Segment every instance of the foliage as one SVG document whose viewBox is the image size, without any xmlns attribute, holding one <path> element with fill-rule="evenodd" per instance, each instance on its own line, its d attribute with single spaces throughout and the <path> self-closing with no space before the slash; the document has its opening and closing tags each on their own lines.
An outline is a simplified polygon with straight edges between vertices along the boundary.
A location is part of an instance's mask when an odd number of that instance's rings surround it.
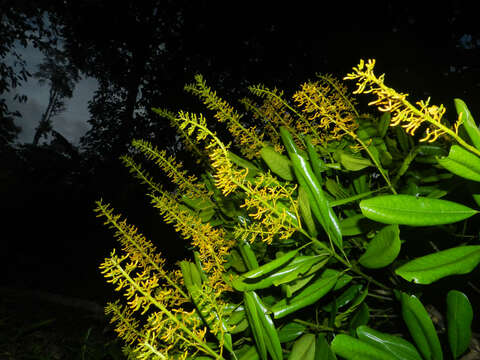
<svg viewBox="0 0 480 360">
<path fill-rule="evenodd" d="M 469 349 L 474 313 L 466 293 L 477 290 L 474 276 L 462 290 L 451 289 L 450 276 L 471 274 L 479 265 L 478 225 L 468 220 L 478 214 L 479 132 L 465 103 L 455 100 L 458 117 L 452 127 L 444 118 L 445 108 L 422 100 L 413 105 L 404 95 L 384 85 L 384 75 L 375 76 L 373 60 L 362 62 L 344 79 L 358 82 L 354 94 L 369 93 L 377 97 L 369 104 L 378 108 L 381 114 L 360 114 L 346 86 L 330 75 L 319 75 L 317 80 L 305 82 L 289 101 L 284 92 L 259 85 L 248 88 L 256 99 L 242 99 L 247 111 L 243 114 L 217 95 L 200 75 L 185 89 L 197 96 L 229 131 L 234 144 L 222 140 L 203 114 L 180 111 L 175 115 L 167 110 L 152 109 L 169 120 L 205 167 L 201 176 L 188 173 L 181 163 L 146 141 L 136 140 L 131 145 L 161 168 L 177 188 L 169 192 L 131 157 L 122 157 L 124 163 L 137 178 L 148 187 L 151 200 L 166 222 L 172 224 L 193 250 L 192 257 L 171 270 L 151 243 L 108 205 L 99 200 L 96 211 L 114 231 L 122 247 L 121 254 L 115 251 L 100 265 L 104 276 L 126 296 L 126 305 L 117 300 L 106 307 L 131 359 L 336 359 L 442 359 L 450 354 L 457 359 Z M 437 307 L 443 306 L 446 298 L 447 332 L 435 327 L 433 316 Z M 246 116 L 255 118 L 257 126 L 247 126 Z M 443 285 L 430 295 L 432 283 Z"/>
</svg>

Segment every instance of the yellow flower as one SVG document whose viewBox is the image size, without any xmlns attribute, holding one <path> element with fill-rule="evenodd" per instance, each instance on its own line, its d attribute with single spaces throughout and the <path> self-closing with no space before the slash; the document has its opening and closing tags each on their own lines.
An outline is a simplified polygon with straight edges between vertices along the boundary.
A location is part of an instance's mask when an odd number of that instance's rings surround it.
<svg viewBox="0 0 480 360">
<path fill-rule="evenodd" d="M 353 100 L 349 98 L 346 91 L 346 87 L 330 76 L 320 76 L 321 81 L 304 83 L 299 91 L 294 94 L 293 98 L 297 106 L 302 109 L 304 121 L 299 121 L 296 127 L 297 131 L 303 134 L 309 134 L 314 135 L 312 139 L 314 143 L 319 139 L 323 142 L 340 139 L 347 134 L 351 135 L 358 126 L 353 105 Z"/>
<path fill-rule="evenodd" d="M 442 118 L 445 112 L 445 106 L 429 105 L 430 98 L 416 102 L 417 107 L 411 104 L 407 99 L 408 94 L 400 93 L 391 88 L 387 87 L 384 83 L 384 73 L 378 77 L 374 74 L 375 59 L 369 59 L 366 64 L 363 58 L 357 67 L 353 67 L 353 72 L 347 75 L 344 79 L 349 80 L 356 80 L 357 89 L 353 92 L 356 94 L 365 93 L 373 93 L 377 98 L 368 104 L 377 107 L 379 111 L 392 113 L 391 126 L 395 126 L 399 125 L 405 128 L 406 132 L 413 136 L 418 128 L 423 124 L 427 124 L 425 135 L 420 141 L 425 141 L 432 142 L 442 135 L 447 134 L 456 138 L 458 135 L 458 128 L 461 122 L 461 118 L 458 119 L 452 130 L 442 122 Z"/>
</svg>

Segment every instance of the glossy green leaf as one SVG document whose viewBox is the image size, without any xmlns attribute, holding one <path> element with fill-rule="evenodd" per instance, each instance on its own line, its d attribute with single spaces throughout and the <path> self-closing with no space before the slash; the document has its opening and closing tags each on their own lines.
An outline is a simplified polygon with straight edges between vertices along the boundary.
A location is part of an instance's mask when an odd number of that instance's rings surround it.
<svg viewBox="0 0 480 360">
<path fill-rule="evenodd" d="M 375 269 L 387 266 L 393 262 L 399 254 L 401 245 L 399 234 L 399 228 L 397 224 L 387 226 L 381 229 L 369 243 L 366 251 L 359 259 L 360 264 L 365 267 Z"/>
<path fill-rule="evenodd" d="M 479 212 L 461 204 L 446 200 L 412 196 L 413 195 L 387 195 L 375 197 L 361 201 L 359 205 L 362 212 L 369 219 L 383 223 L 416 226 L 427 226 L 454 223 L 471 217 Z"/>
<path fill-rule="evenodd" d="M 354 315 L 352 317 L 350 321 L 349 327 L 349 331 L 350 335 L 354 336 L 356 334 L 356 330 L 359 326 L 363 325 L 367 325 L 367 324 L 369 320 L 369 309 L 365 302 L 363 302 L 356 311 Z"/>
<path fill-rule="evenodd" d="M 292 260 L 298 252 L 298 250 L 292 250 L 273 260 L 261 266 L 246 273 L 241 275 L 241 278 L 248 279 L 253 279 L 267 274 L 273 271 Z"/>
<path fill-rule="evenodd" d="M 420 352 L 425 360 L 442 360 L 443 358 L 442 350 L 440 342 L 431 319 L 428 314 L 423 305 L 417 297 L 413 295 L 409 295 L 405 293 L 400 293 L 400 298 L 402 310 L 402 316 L 412 337 Z"/>
<path fill-rule="evenodd" d="M 307 328 L 306 325 L 298 323 L 298 322 L 293 321 L 286 324 L 278 330 L 278 334 L 280 342 L 283 343 L 295 340 L 296 339 L 304 333 L 306 328 Z"/>
<path fill-rule="evenodd" d="M 353 171 L 358 171 L 373 165 L 369 159 L 354 155 L 342 150 L 338 150 L 334 152 L 334 157 L 346 170 Z"/>
<path fill-rule="evenodd" d="M 289 355 L 288 360 L 314 360 L 315 358 L 316 339 L 314 334 L 305 334 L 297 340 L 294 344 Z"/>
<path fill-rule="evenodd" d="M 456 98 L 454 102 L 457 114 L 462 116 L 462 125 L 465 129 L 473 145 L 478 149 L 480 149 L 480 131 L 473 118 L 468 108 L 464 102 L 460 99 Z"/>
<path fill-rule="evenodd" d="M 268 166 L 272 172 L 279 176 L 283 179 L 288 181 L 292 181 L 294 179 L 292 170 L 291 165 L 291 161 L 285 156 L 275 151 L 273 147 L 269 146 L 266 146 L 261 149 L 260 154 L 262 158 Z"/>
<path fill-rule="evenodd" d="M 319 182 L 323 181 L 321 176 L 322 172 L 326 170 L 327 168 L 324 162 L 319 156 L 315 149 L 314 145 L 312 144 L 310 136 L 307 135 L 305 138 L 305 141 L 310 162 L 312 166 L 313 171 L 315 175 L 319 181 Z"/>
<path fill-rule="evenodd" d="M 443 167 L 448 170 L 452 173 L 458 176 L 471 180 L 475 181 L 480 182 L 480 158 L 462 147 L 458 145 L 452 145 L 449 152 L 449 155 L 446 157 L 437 158 L 438 163 Z"/>
<path fill-rule="evenodd" d="M 337 359 L 335 355 L 332 351 L 325 337 L 325 334 L 318 334 L 317 339 L 315 351 L 315 360 L 337 360 Z"/>
<path fill-rule="evenodd" d="M 264 334 L 264 330 L 257 311 L 254 299 L 250 292 L 244 292 L 244 304 L 247 316 L 248 321 L 254 338 L 259 355 L 262 360 L 267 360 L 267 349 Z"/>
<path fill-rule="evenodd" d="M 268 352 L 273 360 L 283 360 L 282 350 L 277 331 L 269 313 L 269 312 L 259 297 L 255 292 L 250 292 L 251 296 L 255 305 L 256 309 L 262 328 L 262 332 Z"/>
<path fill-rule="evenodd" d="M 390 354 L 392 360 L 422 360 L 422 359 L 416 348 L 409 342 L 401 337 L 395 336 L 377 331 L 366 326 L 361 326 L 356 329 L 357 336 L 359 339 L 374 346 L 375 347 L 385 351 Z"/>
<path fill-rule="evenodd" d="M 340 335 L 336 335 L 331 344 L 331 348 L 334 353 L 338 355 L 347 360 L 392 360 L 391 354 L 368 343 L 360 340 L 351 336 L 343 334 L 338 334 Z"/>
<path fill-rule="evenodd" d="M 243 275 L 237 278 L 232 282 L 232 286 L 239 291 L 247 291 L 267 288 L 274 285 L 278 286 L 284 283 L 294 281 L 302 275 L 308 272 L 311 267 L 320 262 L 328 260 L 328 257 L 323 255 L 314 255 L 310 256 L 296 256 L 294 259 L 284 266 L 278 268 L 274 271 L 267 274 L 263 277 L 259 278 L 245 278 Z"/>
<path fill-rule="evenodd" d="M 328 268 L 323 274 L 295 296 L 289 300 L 283 299 L 274 305 L 271 309 L 276 319 L 281 318 L 316 302 L 330 291 L 334 286 L 341 274 L 342 273 L 331 271 L 327 272 Z"/>
<path fill-rule="evenodd" d="M 316 237 L 318 233 L 316 229 L 315 223 L 313 218 L 309 200 L 309 196 L 306 190 L 303 186 L 300 186 L 298 192 L 298 201 L 300 213 L 305 224 L 306 224 L 308 231 L 311 236 Z"/>
<path fill-rule="evenodd" d="M 309 163 L 300 153 L 291 135 L 285 127 L 280 127 L 281 136 L 293 166 L 295 175 L 300 185 L 308 187 L 310 200 L 314 214 L 322 226 L 332 242 L 339 248 L 343 249 L 342 241 L 342 237 L 337 216 L 329 204 L 321 186 Z"/>
<path fill-rule="evenodd" d="M 350 316 L 363 302 L 368 294 L 368 288 L 366 288 L 366 289 L 360 292 L 353 300 L 347 309 L 339 313 L 335 318 L 334 323 L 336 327 L 340 327 L 344 325 L 343 324 Z"/>
<path fill-rule="evenodd" d="M 341 231 L 343 236 L 352 236 L 359 235 L 366 232 L 366 230 L 364 226 L 362 226 L 362 221 L 363 223 L 366 219 L 368 222 L 368 219 L 362 214 L 356 214 L 340 221 L 340 225 Z"/>
<path fill-rule="evenodd" d="M 260 359 L 260 355 L 258 353 L 256 346 L 249 346 L 247 350 L 241 353 L 239 358 L 237 359 L 240 360 L 258 360 Z"/>
<path fill-rule="evenodd" d="M 338 309 L 346 305 L 356 297 L 363 287 L 363 285 L 361 284 L 356 284 L 351 286 L 335 299 L 335 307 Z M 322 309 L 328 312 L 332 311 L 334 307 L 333 301 L 329 303 L 322 307 Z"/>
<path fill-rule="evenodd" d="M 450 348 L 455 359 L 457 358 L 465 352 L 469 346 L 472 334 L 471 326 L 473 318 L 473 310 L 470 302 L 467 296 L 462 292 L 455 290 L 450 290 L 447 295 L 447 323 L 448 337 Z"/>
<path fill-rule="evenodd" d="M 480 245 L 469 245 L 467 246 L 461 246 L 441 251 L 415 259 L 401 266 L 395 270 L 395 273 L 406 280 L 421 284 L 429 284 L 437 280 L 447 276 L 459 274 L 465 274 L 471 272 L 480 262 Z"/>
</svg>

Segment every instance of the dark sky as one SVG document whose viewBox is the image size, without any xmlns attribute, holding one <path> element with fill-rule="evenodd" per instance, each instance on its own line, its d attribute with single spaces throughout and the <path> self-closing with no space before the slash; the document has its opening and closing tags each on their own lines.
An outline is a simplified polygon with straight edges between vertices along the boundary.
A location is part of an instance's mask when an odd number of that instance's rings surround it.
<svg viewBox="0 0 480 360">
<path fill-rule="evenodd" d="M 199 34 L 190 34 L 185 43 L 191 53 L 200 57 L 210 55 L 213 71 L 218 65 L 218 71 L 230 68 L 237 78 L 248 80 L 258 75 L 252 70 L 259 71 L 264 79 L 270 76 L 270 85 L 274 85 L 278 77 L 294 78 L 297 83 L 304 81 L 306 76 L 313 77 L 316 72 L 332 72 L 343 76 L 362 58 L 376 58 L 379 71 L 387 71 L 387 82 L 397 87 L 399 91 L 413 93 L 420 97 L 433 95 L 432 103 L 448 101 L 445 105 L 450 106 L 446 88 L 450 89 L 450 98 L 462 97 L 466 100 L 478 98 L 480 82 L 478 74 L 478 64 L 460 56 L 458 49 L 476 51 L 480 48 L 479 33 L 468 24 L 469 6 L 445 2 L 434 7 L 407 2 L 402 5 L 390 1 L 367 3 L 363 2 L 349 3 L 304 2 L 272 3 L 269 7 L 266 3 L 242 2 L 210 2 L 206 1 L 197 16 L 187 21 L 198 21 Z M 35 79 L 31 79 L 6 97 L 12 107 L 21 111 L 24 116 L 16 122 L 23 128 L 19 142 L 30 142 L 48 97 L 48 86 L 40 87 Z M 54 128 L 75 144 L 89 127 L 87 104 L 97 86 L 95 79 L 85 78 L 77 86 L 73 98 L 68 102 L 67 111 L 54 119 Z M 37 49 L 20 47 L 19 51 L 23 54 L 32 71 L 42 58 Z M 29 95 L 27 103 L 19 105 L 9 101 L 15 92 Z M 249 52 L 249 63 L 245 65 L 244 52 Z M 470 76 L 472 67 L 476 67 L 476 77 Z M 194 74 L 197 69 L 187 69 Z M 465 71 L 469 76 L 467 80 L 464 75 Z"/>
</svg>

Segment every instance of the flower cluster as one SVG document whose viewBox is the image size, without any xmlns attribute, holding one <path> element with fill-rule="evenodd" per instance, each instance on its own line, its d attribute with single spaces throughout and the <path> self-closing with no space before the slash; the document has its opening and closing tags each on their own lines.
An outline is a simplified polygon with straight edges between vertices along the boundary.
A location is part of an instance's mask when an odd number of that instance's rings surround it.
<svg viewBox="0 0 480 360">
<path fill-rule="evenodd" d="M 387 87 L 384 83 L 384 74 L 377 77 L 374 73 L 375 60 L 369 59 L 366 63 L 362 59 L 358 66 L 353 68 L 353 72 L 347 75 L 344 80 L 356 80 L 357 89 L 353 92 L 356 94 L 367 93 L 373 93 L 377 98 L 368 104 L 375 106 L 382 112 L 390 112 L 392 115 L 391 126 L 395 126 L 399 125 L 405 128 L 406 132 L 413 136 L 418 128 L 423 124 L 427 124 L 424 137 L 419 141 L 424 141 L 433 142 L 446 133 L 458 135 L 458 128 L 461 123 L 461 117 L 454 125 L 453 131 L 442 122 L 442 118 L 445 112 L 445 106 L 429 105 L 430 98 L 425 101 L 420 101 L 416 102 L 417 107 L 411 104 L 407 99 L 408 94 L 400 93 L 391 88 Z"/>
<path fill-rule="evenodd" d="M 185 89 L 201 99 L 208 109 L 215 111 L 214 118 L 221 122 L 225 122 L 228 129 L 234 138 L 239 148 L 243 155 L 250 159 L 257 156 L 260 150 L 263 146 L 263 142 L 262 140 L 263 134 L 258 131 L 255 127 L 246 128 L 240 121 L 241 115 L 236 112 L 232 106 L 218 96 L 215 91 L 208 87 L 205 81 L 201 75 L 195 75 L 195 84 L 186 85 Z"/>
<path fill-rule="evenodd" d="M 314 135 L 313 140 L 319 139 L 324 143 L 334 140 L 338 140 L 347 134 L 351 135 L 358 126 L 353 105 L 353 101 L 348 97 L 346 87 L 330 76 L 323 76 L 320 81 L 304 83 L 300 91 L 296 92 L 293 96 L 296 105 L 301 108 L 306 120 L 298 124 L 297 129 L 300 133 Z"/>
<path fill-rule="evenodd" d="M 159 253 L 150 241 L 146 240 L 144 236 L 138 233 L 135 227 L 127 224 L 126 220 L 120 220 L 120 215 L 115 215 L 109 205 L 97 202 L 97 216 L 106 218 L 105 223 L 115 230 L 115 236 L 122 246 L 123 255 L 117 255 L 115 249 L 105 261 L 99 266 L 108 282 L 116 285 L 116 291 L 123 291 L 128 305 L 123 307 L 119 302 L 110 303 L 106 308 L 106 313 L 111 315 L 111 322 L 116 323 L 116 331 L 119 335 L 130 347 L 137 358 L 146 358 L 164 359 L 174 356 L 185 358 L 190 354 L 199 352 L 212 354 L 216 354 L 206 343 L 205 337 L 207 329 L 199 317 L 192 316 L 192 312 L 188 312 L 181 306 L 190 300 L 189 296 L 181 287 L 181 272 L 164 270 L 164 261 Z M 142 327 L 136 315 L 137 311 L 146 320 Z"/>
</svg>

